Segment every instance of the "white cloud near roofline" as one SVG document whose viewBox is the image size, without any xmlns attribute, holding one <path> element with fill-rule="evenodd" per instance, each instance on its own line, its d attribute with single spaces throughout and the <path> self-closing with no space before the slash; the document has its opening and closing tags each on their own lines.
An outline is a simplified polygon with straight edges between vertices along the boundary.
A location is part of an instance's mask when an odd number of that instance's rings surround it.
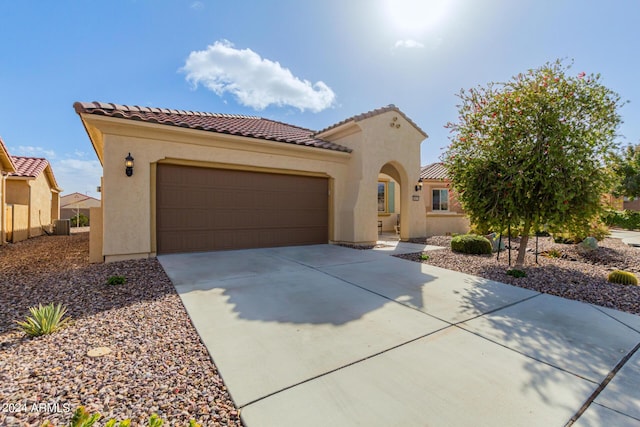
<svg viewBox="0 0 640 427">
<path fill-rule="evenodd" d="M 97 191 L 97 187 L 100 186 L 100 179 L 102 175 L 102 167 L 98 160 L 86 160 L 75 158 L 67 158 L 50 162 L 58 185 L 63 189 L 63 195 L 76 192 L 84 194 L 100 199 L 101 195 Z"/>
<path fill-rule="evenodd" d="M 226 40 L 220 40 L 201 51 L 192 51 L 180 71 L 186 73 L 186 80 L 196 87 L 201 84 L 221 97 L 227 92 L 233 95 L 240 104 L 258 110 L 262 110 L 270 105 L 295 107 L 301 111 L 309 110 L 313 112 L 319 112 L 332 106 L 336 97 L 331 88 L 322 81 L 312 83 L 294 76 L 292 72 L 278 63 L 262 57 L 250 49 L 236 49 L 232 43 Z"/>
</svg>

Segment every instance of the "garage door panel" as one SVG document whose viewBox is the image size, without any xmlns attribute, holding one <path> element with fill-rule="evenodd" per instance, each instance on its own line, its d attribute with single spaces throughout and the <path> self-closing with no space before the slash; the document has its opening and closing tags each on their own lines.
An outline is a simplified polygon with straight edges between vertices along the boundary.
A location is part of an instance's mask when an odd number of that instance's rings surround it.
<svg viewBox="0 0 640 427">
<path fill-rule="evenodd" d="M 325 243 L 328 241 L 328 180 L 324 178 L 192 167 L 173 165 L 159 165 L 157 171 L 157 193 L 156 216 L 158 253 L 164 253 L 235 249 Z"/>
</svg>

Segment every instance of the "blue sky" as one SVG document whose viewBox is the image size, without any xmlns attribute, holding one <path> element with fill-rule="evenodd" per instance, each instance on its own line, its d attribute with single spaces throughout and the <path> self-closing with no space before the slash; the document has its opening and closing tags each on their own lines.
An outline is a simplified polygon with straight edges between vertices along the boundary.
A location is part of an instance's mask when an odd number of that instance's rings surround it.
<svg viewBox="0 0 640 427">
<path fill-rule="evenodd" d="M 448 142 L 448 131 L 443 126 L 457 117 L 458 90 L 504 79 L 562 57 L 575 61 L 572 70 L 601 73 L 603 83 L 631 102 L 620 110 L 625 122 L 620 129 L 622 143 L 640 143 L 639 24 L 640 2 L 633 0 L 596 1 L 592 0 L 273 0 L 196 1 L 128 0 L 106 2 L 36 1 L 0 1 L 0 59 L 0 133 L 11 154 L 48 157 L 64 193 L 78 191 L 94 196 L 102 170 L 82 125 L 71 104 L 76 101 L 98 101 L 202 111 L 256 115 L 318 130 L 351 116 L 394 103 L 430 135 L 422 145 L 421 164 L 435 162 Z"/>
</svg>

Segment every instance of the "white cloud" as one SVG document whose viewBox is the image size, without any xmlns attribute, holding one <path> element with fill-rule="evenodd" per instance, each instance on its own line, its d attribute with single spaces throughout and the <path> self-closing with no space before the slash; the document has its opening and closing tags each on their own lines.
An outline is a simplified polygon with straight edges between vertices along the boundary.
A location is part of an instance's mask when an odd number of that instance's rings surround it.
<svg viewBox="0 0 640 427">
<path fill-rule="evenodd" d="M 290 70 L 271 60 L 262 58 L 250 49 L 237 49 L 227 40 L 216 41 L 205 50 L 191 52 L 181 71 L 186 73 L 186 79 L 196 87 L 201 84 L 221 97 L 226 92 L 233 94 L 240 104 L 261 110 L 271 105 L 296 107 L 301 111 L 308 110 L 319 112 L 331 106 L 335 100 L 335 93 L 323 81 L 312 83 L 294 76 Z"/>
<path fill-rule="evenodd" d="M 100 194 L 95 191 L 100 184 L 100 179 L 102 175 L 102 167 L 98 160 L 83 160 L 76 158 L 68 158 L 51 162 L 54 175 L 58 184 L 63 190 L 63 194 L 68 194 L 76 192 L 89 195 L 93 197 L 100 198 Z"/>
<path fill-rule="evenodd" d="M 33 157 L 43 157 L 49 159 L 49 160 L 55 158 L 55 153 L 53 150 L 49 150 L 42 147 L 36 146 L 19 146 L 17 147 L 11 147 L 9 151 L 12 155 L 18 156 Z"/>
<path fill-rule="evenodd" d="M 190 8 L 196 10 L 200 10 L 204 8 L 204 6 L 203 2 L 199 1 L 194 1 L 190 6 Z"/>
<path fill-rule="evenodd" d="M 412 39 L 407 39 L 403 40 L 397 40 L 394 46 L 396 48 L 425 48 L 424 44 Z"/>
</svg>

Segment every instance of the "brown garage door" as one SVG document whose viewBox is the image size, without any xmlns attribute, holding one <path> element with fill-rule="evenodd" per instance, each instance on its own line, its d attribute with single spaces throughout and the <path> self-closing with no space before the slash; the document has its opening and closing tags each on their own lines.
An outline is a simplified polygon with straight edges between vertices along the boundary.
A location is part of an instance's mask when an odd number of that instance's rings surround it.
<svg viewBox="0 0 640 427">
<path fill-rule="evenodd" d="M 328 182 L 326 178 L 170 165 L 162 165 L 157 167 L 157 197 L 156 208 L 158 253 L 169 253 L 253 248 L 328 243 Z"/>
</svg>

